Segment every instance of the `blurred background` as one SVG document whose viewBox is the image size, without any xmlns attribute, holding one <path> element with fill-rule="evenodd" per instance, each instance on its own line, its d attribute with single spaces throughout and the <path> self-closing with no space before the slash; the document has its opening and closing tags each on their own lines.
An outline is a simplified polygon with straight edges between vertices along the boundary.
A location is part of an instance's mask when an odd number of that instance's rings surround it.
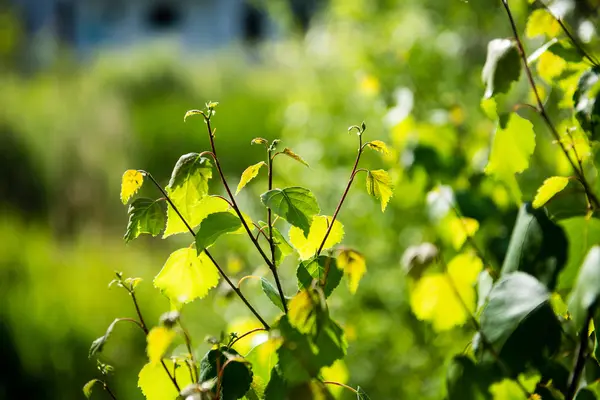
<svg viewBox="0 0 600 400">
<path fill-rule="evenodd" d="M 106 287 L 116 270 L 145 279 L 137 289 L 145 319 L 153 325 L 170 304 L 151 284 L 170 252 L 189 243 L 189 238 L 141 238 L 127 245 L 123 241 L 128 211 L 119 201 L 120 179 L 125 168 L 145 169 L 165 185 L 180 154 L 209 148 L 204 125 L 197 119 L 183 123 L 184 112 L 214 100 L 220 102 L 214 122 L 220 156 L 231 185 L 236 185 L 243 169 L 263 159 L 263 148 L 249 145 L 252 137 L 279 138 L 308 161 L 310 169 L 289 159 L 278 158 L 274 186 L 296 184 L 310 188 L 320 201 L 322 212 L 331 215 L 347 180 L 355 154 L 356 137 L 347 133 L 348 126 L 367 122 L 366 138 L 385 140 L 392 151 L 383 159 L 372 151 L 361 162 L 365 168 L 390 170 L 396 190 L 385 215 L 364 190 L 364 178 L 359 176 L 339 217 L 346 230 L 344 243 L 366 254 L 368 271 L 354 297 L 343 284 L 331 300 L 331 313 L 344 327 L 350 343 L 348 356 L 338 372 L 349 384 L 363 386 L 373 399 L 438 399 L 444 397 L 444 369 L 449 356 L 466 348 L 472 333 L 466 328 L 439 334 L 413 316 L 408 305 L 408 284 L 400 260 L 407 246 L 439 239 L 438 216 L 448 211 L 442 198 L 452 195 L 464 214 L 478 220 L 482 227 L 477 239 L 498 266 L 518 208 L 504 188 L 483 176 L 493 125 L 479 106 L 483 91 L 480 76 L 489 39 L 511 35 L 500 1 L 375 0 L 0 0 L 0 358 L 5 366 L 0 377 L 0 399 L 82 399 L 82 385 L 97 375 L 95 362 L 87 358 L 90 342 L 103 334 L 113 318 L 135 316 L 130 299 L 122 290 Z M 201 355 L 209 348 L 201 339 L 227 329 L 242 332 L 254 326 L 251 316 L 237 299 L 222 288 L 186 307 L 183 314 Z M 116 368 L 111 383 L 119 398 L 143 399 L 136 385 L 138 371 L 145 362 L 145 338 L 131 325 L 119 324 L 101 358 Z M 214 250 L 234 281 L 247 274 L 268 275 L 245 237 L 231 237 Z M 530 198 L 545 176 L 563 165 L 548 149 L 549 139 L 542 132 L 534 158 L 537 167 L 522 177 L 524 197 Z M 239 195 L 243 209 L 256 219 L 262 218 L 258 198 L 266 189 L 266 179 L 257 179 Z M 278 313 L 261 292 L 260 285 L 251 282 L 243 289 L 263 315 L 274 318 Z M 586 21 L 595 11 L 590 2 L 569 3 L 575 21 Z M 286 292 L 294 293 L 296 282 L 293 259 L 280 267 Z M 526 1 L 513 1 L 512 8 L 522 28 L 530 5 Z M 515 96 L 527 96 L 527 86 L 519 83 Z M 222 190 L 218 180 L 212 179 L 213 192 Z M 142 191 L 157 197 L 148 185 Z"/>
</svg>

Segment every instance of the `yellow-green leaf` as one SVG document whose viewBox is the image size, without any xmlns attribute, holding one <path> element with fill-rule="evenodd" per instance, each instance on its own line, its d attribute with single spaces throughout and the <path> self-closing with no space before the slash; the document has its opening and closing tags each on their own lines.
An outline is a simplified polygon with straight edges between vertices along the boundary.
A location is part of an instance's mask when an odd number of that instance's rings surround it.
<svg viewBox="0 0 600 400">
<path fill-rule="evenodd" d="M 187 118 L 191 116 L 200 115 L 204 116 L 204 112 L 200 110 L 194 109 L 195 110 L 191 110 L 187 111 L 185 115 L 184 116 L 184 122 L 185 122 Z"/>
<path fill-rule="evenodd" d="M 560 25 L 550 13 L 543 9 L 537 9 L 531 13 L 528 19 L 525 32 L 527 37 L 532 38 L 540 35 L 544 35 L 550 38 L 552 38 L 560 34 L 561 29 Z"/>
<path fill-rule="evenodd" d="M 101 383 L 103 382 L 98 379 L 92 379 L 85 384 L 83 388 L 83 391 L 86 398 L 91 398 L 93 387 L 96 383 L 102 384 Z"/>
<path fill-rule="evenodd" d="M 268 140 L 265 139 L 260 137 L 255 137 L 257 138 L 252 139 L 251 144 L 268 144 Z"/>
<path fill-rule="evenodd" d="M 261 168 L 267 164 L 263 161 L 259 162 L 259 163 L 252 165 L 245 169 L 242 175 L 239 183 L 236 190 L 236 196 L 246 185 L 246 184 L 256 177 Z"/>
<path fill-rule="evenodd" d="M 176 335 L 175 331 L 164 326 L 156 326 L 151 329 L 147 336 L 147 354 L 151 364 L 156 364 L 160 362 Z"/>
<path fill-rule="evenodd" d="M 368 172 L 366 181 L 367 191 L 370 195 L 380 200 L 381 204 L 381 209 L 383 213 L 389 201 L 393 194 L 393 189 L 391 179 L 386 171 L 382 170 L 372 170 Z"/>
<path fill-rule="evenodd" d="M 189 247 L 177 250 L 172 253 L 159 273 L 154 280 L 154 286 L 159 289 L 172 301 L 180 303 L 187 303 L 192 301 L 197 298 L 202 298 L 206 296 L 210 289 L 217 286 L 219 278 L 219 272 L 204 252 L 198 255 L 195 249 Z"/>
<path fill-rule="evenodd" d="M 300 332 L 304 334 L 311 332 L 316 324 L 316 303 L 315 294 L 310 291 L 310 289 L 303 289 L 290 300 L 288 304 L 288 317 L 290 324 Z"/>
<path fill-rule="evenodd" d="M 479 273 L 483 267 L 481 260 L 470 253 L 456 255 L 449 263 L 447 273 L 437 273 L 424 276 L 417 282 L 410 295 L 410 303 L 413 311 L 418 319 L 431 322 L 435 331 L 444 331 L 460 325 L 466 322 L 469 314 L 475 311 L 476 303 L 476 295 L 474 287 Z M 460 296 L 460 300 L 457 296 L 456 291 Z M 465 305 L 469 309 L 465 311 Z"/>
<path fill-rule="evenodd" d="M 292 158 L 306 166 L 309 167 L 309 164 L 300 156 L 294 152 L 290 149 L 286 147 L 282 152 L 284 154 Z"/>
<path fill-rule="evenodd" d="M 220 197 L 212 196 L 206 196 L 189 207 L 186 207 L 182 209 L 178 207 L 179 210 L 193 229 L 197 226 L 209 215 L 218 212 L 223 212 L 230 209 L 229 203 Z M 167 209 L 167 223 L 163 238 L 165 238 L 171 235 L 184 232 L 188 232 L 187 228 L 173 208 L 169 205 Z"/>
<path fill-rule="evenodd" d="M 533 208 L 539 208 L 543 206 L 553 197 L 560 192 L 567 186 L 569 179 L 565 177 L 555 176 L 546 179 L 538 190 L 532 204 Z"/>
<path fill-rule="evenodd" d="M 143 174 L 136 170 L 128 170 L 123 174 L 122 179 L 121 190 L 120 197 L 123 204 L 127 204 L 129 200 L 139 189 L 143 183 Z"/>
<path fill-rule="evenodd" d="M 147 400 L 176 400 L 179 395 L 168 375 L 161 363 L 155 364 L 147 362 L 141 370 L 138 376 L 138 385 Z M 183 363 L 178 363 L 177 367 L 176 380 L 180 388 L 184 388 L 192 383 L 189 372 L 188 374 Z M 172 374 L 175 369 L 174 361 L 167 359 L 163 361 L 168 371 Z"/>
<path fill-rule="evenodd" d="M 366 266 L 365 257 L 360 253 L 351 249 L 344 249 L 339 254 L 337 258 L 337 263 L 339 268 L 344 271 L 345 274 L 348 278 L 348 285 L 351 293 L 356 293 L 360 280 L 366 272 Z"/>
<path fill-rule="evenodd" d="M 537 69 L 539 76 L 547 82 L 552 84 L 555 78 L 559 76 L 567 66 L 567 62 L 562 58 L 548 51 L 541 54 L 537 62 Z"/>
<path fill-rule="evenodd" d="M 307 260 L 315 254 L 324 238 L 328 228 L 332 221 L 332 217 L 326 216 L 318 215 L 313 217 L 312 223 L 307 237 L 305 237 L 302 229 L 294 226 L 291 227 L 289 233 L 290 242 L 298 252 L 301 260 Z M 344 235 L 344 229 L 342 224 L 336 219 L 327 238 L 323 247 L 323 251 L 329 249 L 341 242 Z"/>
<path fill-rule="evenodd" d="M 368 143 L 367 144 L 368 147 L 385 155 L 389 154 L 389 150 L 386 144 L 382 141 L 378 140 L 375 140 Z"/>
<path fill-rule="evenodd" d="M 453 218 L 450 223 L 451 238 L 453 246 L 456 250 L 460 250 L 463 245 L 468 237 L 472 237 L 476 233 L 479 228 L 479 223 L 476 219 L 461 217 L 463 218 Z"/>
</svg>

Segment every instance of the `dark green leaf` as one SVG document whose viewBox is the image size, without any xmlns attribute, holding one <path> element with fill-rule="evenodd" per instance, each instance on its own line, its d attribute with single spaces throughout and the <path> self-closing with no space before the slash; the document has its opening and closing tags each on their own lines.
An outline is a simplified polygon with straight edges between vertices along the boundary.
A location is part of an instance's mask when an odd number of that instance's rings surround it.
<svg viewBox="0 0 600 400">
<path fill-rule="evenodd" d="M 282 311 L 284 311 L 283 302 L 282 304 L 281 298 L 277 290 L 268 280 L 263 277 L 261 281 L 262 290 L 276 307 L 277 307 Z"/>
<path fill-rule="evenodd" d="M 293 248 L 287 241 L 277 228 L 273 227 L 273 238 L 275 246 L 275 263 L 277 266 L 290 254 L 294 252 Z M 259 221 L 259 225 L 267 237 L 269 237 L 269 229 L 264 221 Z"/>
<path fill-rule="evenodd" d="M 229 212 L 216 212 L 218 213 L 209 214 L 201 223 L 196 235 L 196 248 L 199 253 L 213 244 L 221 236 L 228 233 L 234 232 L 242 226 L 241 220 L 235 215 Z"/>
<path fill-rule="evenodd" d="M 582 62 L 583 58 L 579 51 L 574 47 L 570 45 L 568 41 L 557 41 L 548 47 L 548 51 L 555 55 L 560 57 L 568 62 L 575 62 L 573 63 Z"/>
<path fill-rule="evenodd" d="M 563 229 L 551 221 L 543 209 L 533 209 L 530 203 L 526 203 L 520 209 L 515 226 L 512 233 L 507 253 L 500 273 L 504 275 L 516 271 L 523 271 L 535 277 L 552 291 L 556 285 L 558 274 L 566 263 L 568 243 Z"/>
<path fill-rule="evenodd" d="M 560 344 L 561 328 L 559 323 L 550 304 L 550 294 L 546 287 L 531 275 L 521 272 L 513 272 L 502 277 L 494 286 L 489 295 L 488 301 L 482 312 L 480 319 L 482 333 L 496 353 L 514 374 L 522 372 L 528 364 L 541 365 L 545 355 L 550 355 L 556 352 Z M 485 346 L 480 346 L 480 359 L 487 361 L 495 362 L 494 357 L 485 353 Z"/>
<path fill-rule="evenodd" d="M 293 225 L 298 227 L 303 230 L 305 236 L 307 236 L 314 216 L 320 212 L 319 206 L 315 197 L 310 190 L 300 187 L 290 187 L 283 189 L 275 189 L 262 194 L 261 199 L 264 205 L 272 209 L 272 211 Z"/>
<path fill-rule="evenodd" d="M 595 244 L 600 243 L 600 220 L 593 218 L 588 219 L 584 217 L 573 217 L 560 222 L 567 235 L 569 244 L 568 253 L 568 263 L 559 276 L 558 285 L 558 290 L 571 289 L 575 283 L 578 272 L 590 248 Z"/>
<path fill-rule="evenodd" d="M 228 360 L 228 355 L 234 358 L 225 366 L 222 377 L 221 390 L 220 398 L 224 400 L 234 400 L 242 398 L 249 389 L 252 382 L 253 376 L 252 370 L 248 364 L 234 359 L 240 355 L 234 350 L 222 346 L 219 350 L 213 349 L 206 353 L 200 364 L 200 382 L 208 381 L 218 376 L 217 363 L 217 357 L 219 360 L 218 366 L 222 368 Z M 215 386 L 213 393 L 216 389 Z"/>
<path fill-rule="evenodd" d="M 570 295 L 568 303 L 568 308 L 571 314 L 574 325 L 579 332 L 584 326 L 588 313 L 593 312 L 593 309 L 598 306 L 598 301 L 600 297 L 600 246 L 595 246 L 590 249 L 587 255 L 580 270 L 575 286 Z"/>
<path fill-rule="evenodd" d="M 573 98 L 576 117 L 582 127 L 589 135 L 590 139 L 595 140 L 600 139 L 600 101 L 597 100 L 600 96 L 600 67 L 592 67 L 583 73 L 580 78 L 575 92 Z"/>
<path fill-rule="evenodd" d="M 360 400 L 370 400 L 369 396 L 366 393 L 359 385 L 357 388 L 357 399 Z"/>
<path fill-rule="evenodd" d="M 494 39 L 488 43 L 487 56 L 485 64 L 482 73 L 482 79 L 486 87 L 484 98 L 489 98 L 499 93 L 505 93 L 510 89 L 510 85 L 519 78 L 521 66 L 519 54 L 515 42 L 509 39 Z"/>
<path fill-rule="evenodd" d="M 92 379 L 84 385 L 83 390 L 84 394 L 88 399 L 91 398 L 93 387 L 96 383 L 100 383 L 102 382 L 98 379 Z"/>
<path fill-rule="evenodd" d="M 129 220 L 124 238 L 126 242 L 128 242 L 136 238 L 141 234 L 146 233 L 156 237 L 164 227 L 165 223 L 165 215 L 158 202 L 147 198 L 138 198 L 131 203 L 128 209 Z"/>
<path fill-rule="evenodd" d="M 298 285 L 300 289 L 310 287 L 313 279 L 317 279 L 323 287 L 323 292 L 327 298 L 331 294 L 339 284 L 343 275 L 343 271 L 338 268 L 336 259 L 328 256 L 318 256 L 320 257 L 310 259 L 299 264 L 297 271 Z"/>
<path fill-rule="evenodd" d="M 116 318 L 109 326 L 106 331 L 105 335 L 100 337 L 93 341 L 89 351 L 89 359 L 96 354 L 102 352 L 104 346 L 116 324 L 121 320 Z"/>
<path fill-rule="evenodd" d="M 279 371 L 279 367 L 275 366 L 271 371 L 270 379 L 265 391 L 265 400 L 278 400 L 285 399 L 287 391 L 287 384 Z"/>
<path fill-rule="evenodd" d="M 586 388 L 582 388 L 584 389 L 579 390 L 576 395 L 574 399 L 577 400 L 597 400 L 597 398 L 595 394 L 592 390 Z"/>
<path fill-rule="evenodd" d="M 208 181 L 212 176 L 211 164 L 208 158 L 202 157 L 197 153 L 189 153 L 180 157 L 173 170 L 167 188 L 171 190 L 174 190 L 181 186 L 191 182 L 192 177 L 199 177 L 198 182 L 202 182 L 202 187 L 195 188 L 200 192 L 207 193 L 208 189 Z"/>
<path fill-rule="evenodd" d="M 478 381 L 478 372 L 475 364 L 471 358 L 462 355 L 460 356 L 455 356 L 451 361 L 448 367 L 446 376 L 447 398 L 449 400 L 475 400 L 483 397 Z"/>
</svg>

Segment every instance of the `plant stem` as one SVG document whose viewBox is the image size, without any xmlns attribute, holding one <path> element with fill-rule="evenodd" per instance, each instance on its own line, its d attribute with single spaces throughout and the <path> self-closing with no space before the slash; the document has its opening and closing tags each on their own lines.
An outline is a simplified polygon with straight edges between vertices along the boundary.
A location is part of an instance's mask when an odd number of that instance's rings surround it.
<svg viewBox="0 0 600 400">
<path fill-rule="evenodd" d="M 270 207 L 267 207 L 267 215 L 269 231 L 269 237 L 268 239 L 270 247 L 271 255 L 271 263 L 270 268 L 275 280 L 276 284 L 282 303 L 285 315 L 288 312 L 286 300 L 279 278 L 276 268 L 275 251 L 275 245 L 273 237 L 273 232 L 272 211 Z M 268 191 L 272 190 L 273 170 L 274 157 L 271 156 L 271 150 L 270 147 L 267 151 L 268 161 Z"/>
<path fill-rule="evenodd" d="M 231 348 L 236 342 L 245 337 L 253 333 L 261 331 L 265 331 L 265 329 L 263 328 L 255 328 L 234 339 L 229 345 L 229 348 Z"/>
<path fill-rule="evenodd" d="M 205 122 L 206 122 L 214 162 L 224 187 L 231 201 L 232 207 L 240 219 L 249 237 L 269 267 L 273 270 L 274 266 L 269 259 L 252 233 L 241 212 L 236 202 L 235 198 L 228 185 L 219 161 L 216 150 L 213 131 L 210 122 L 210 118 L 205 117 Z"/>
<path fill-rule="evenodd" d="M 191 362 L 194 366 L 193 373 L 191 367 L 190 372 L 192 376 L 192 381 L 198 383 L 199 378 L 197 368 L 197 362 L 192 349 L 192 344 L 190 335 L 186 328 L 182 324 L 180 319 L 178 319 L 179 325 L 184 335 L 185 342 L 186 346 L 191 358 Z M 189 368 L 190 367 L 189 363 L 187 363 Z"/>
<path fill-rule="evenodd" d="M 592 190 L 590 185 L 587 181 L 583 172 L 579 170 L 574 162 L 569 155 L 568 151 L 562 142 L 559 134 L 552 122 L 544 106 L 538 91 L 530 68 L 527 62 L 527 57 L 516 26 L 512 13 L 508 4 L 508 0 L 502 0 L 502 3 L 505 9 L 510 22 L 514 38 L 516 42 L 519 54 L 522 60 L 527 77 L 527 78 L 536 98 L 538 112 L 551 132 L 551 133 L 574 170 L 578 180 L 580 181 L 585 191 L 588 198 L 594 207 L 595 208 L 600 208 L 600 202 Z"/>
<path fill-rule="evenodd" d="M 103 387 L 106 392 L 110 395 L 113 400 L 117 400 L 116 396 L 115 395 L 111 390 L 106 382 L 103 381 Z"/>
<path fill-rule="evenodd" d="M 134 323 L 139 327 L 145 332 L 144 327 L 141 322 L 132 318 L 118 318 L 119 321 L 126 321 Z"/>
<path fill-rule="evenodd" d="M 241 292 L 232 282 L 209 252 L 208 249 L 203 249 L 204 252 L 211 261 L 228 284 L 245 304 L 266 329 L 270 329 L 269 325 L 265 321 L 252 306 Z M 145 171 L 142 172 L 150 178 L 153 183 L 160 191 L 179 217 L 193 237 L 195 238 L 196 234 L 169 197 L 165 190 L 159 185 L 152 175 Z M 246 222 L 241 218 L 242 222 Z"/>
<path fill-rule="evenodd" d="M 328 381 L 322 381 L 323 384 L 333 385 L 337 386 L 342 387 L 351 391 L 356 394 L 359 392 L 355 389 L 349 386 L 338 382 Z"/>
<path fill-rule="evenodd" d="M 339 202 L 332 217 L 331 223 L 330 223 L 322 241 L 317 251 L 316 255 L 319 256 L 329 235 L 336 220 L 338 214 L 353 182 L 364 147 L 362 143 L 362 133 L 359 137 L 359 146 L 353 169 L 345 189 Z"/>
<path fill-rule="evenodd" d="M 588 344 L 588 338 L 589 326 L 592 320 L 593 314 L 590 309 L 587 315 L 586 320 L 579 334 L 579 341 L 577 353 L 577 357 L 575 362 L 574 369 L 571 375 L 569 382 L 567 394 L 565 397 L 566 400 L 573 400 L 578 388 L 580 379 L 584 369 Z"/>
</svg>

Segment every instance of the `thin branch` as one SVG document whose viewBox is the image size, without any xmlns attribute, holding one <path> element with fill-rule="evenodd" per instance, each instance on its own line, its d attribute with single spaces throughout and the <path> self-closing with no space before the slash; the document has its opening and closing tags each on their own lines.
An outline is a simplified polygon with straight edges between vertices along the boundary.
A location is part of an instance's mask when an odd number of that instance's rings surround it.
<svg viewBox="0 0 600 400">
<path fill-rule="evenodd" d="M 238 296 L 245 304 L 266 329 L 270 329 L 269 325 L 266 322 L 248 301 L 238 288 L 232 282 L 206 248 L 203 251 L 211 261 L 228 284 L 236 293 Z M 142 171 L 145 175 L 149 177 L 154 184 L 163 195 L 179 217 L 193 237 L 195 238 L 196 234 L 169 197 L 165 190 L 159 185 L 152 175 L 145 171 Z M 245 223 L 242 217 L 241 220 Z"/>
<path fill-rule="evenodd" d="M 102 381 L 104 390 L 110 395 L 113 400 L 117 400 L 116 396 L 115 395 L 109 387 L 107 383 L 104 381 Z"/>
<path fill-rule="evenodd" d="M 459 209 L 453 202 L 449 200 L 448 203 L 452 208 L 455 214 L 460 221 L 465 233 L 466 239 L 469 244 L 473 249 L 477 255 L 485 264 L 494 269 L 496 267 L 488 260 L 483 252 L 479 247 L 475 241 L 473 237 L 469 232 L 463 220 L 462 221 L 463 216 Z"/>
<path fill-rule="evenodd" d="M 181 322 L 181 319 L 178 319 L 178 323 L 184 335 L 185 342 L 186 346 L 191 358 L 191 362 L 193 365 L 193 376 L 192 381 L 198 383 L 199 379 L 197 368 L 198 365 L 193 351 L 192 346 L 191 338 L 187 330 Z M 189 368 L 191 369 L 191 366 L 187 362 Z"/>
<path fill-rule="evenodd" d="M 351 391 L 356 394 L 358 394 L 358 391 L 355 389 L 349 386 L 338 382 L 328 381 L 322 381 L 323 384 L 333 385 L 337 386 L 342 387 Z"/>
<path fill-rule="evenodd" d="M 118 318 L 119 321 L 126 321 L 134 323 L 143 330 L 145 331 L 144 325 L 139 321 L 132 318 Z"/>
<path fill-rule="evenodd" d="M 584 369 L 589 338 L 588 337 L 589 327 L 592 320 L 593 314 L 590 309 L 587 314 L 586 320 L 579 334 L 579 338 L 580 340 L 578 345 L 577 356 L 575 363 L 574 368 L 569 380 L 568 390 L 565 399 L 568 400 L 573 400 L 578 388 L 580 379 Z"/>
<path fill-rule="evenodd" d="M 228 347 L 230 348 L 233 347 L 234 344 L 241 339 L 253 333 L 255 333 L 261 331 L 265 331 L 265 329 L 263 328 L 256 328 L 247 332 L 242 335 L 237 337 L 230 343 Z"/>
<path fill-rule="evenodd" d="M 242 283 L 243 282 L 248 279 L 261 279 L 261 277 L 254 275 L 249 275 L 242 277 L 238 282 L 237 287 L 240 288 Z"/>
<path fill-rule="evenodd" d="M 594 193 L 590 185 L 587 181 L 583 172 L 578 169 L 575 163 L 568 154 L 568 151 L 560 139 L 560 135 L 553 124 L 544 106 L 537 88 L 530 68 L 527 62 L 527 57 L 514 20 L 512 13 L 508 4 L 508 0 L 501 0 L 510 22 L 517 48 L 523 63 L 527 78 L 535 96 L 538 108 L 538 112 L 551 132 L 554 138 L 558 143 L 562 151 L 574 170 L 577 177 L 581 182 L 588 198 L 595 208 L 600 208 L 600 202 Z"/>
</svg>

